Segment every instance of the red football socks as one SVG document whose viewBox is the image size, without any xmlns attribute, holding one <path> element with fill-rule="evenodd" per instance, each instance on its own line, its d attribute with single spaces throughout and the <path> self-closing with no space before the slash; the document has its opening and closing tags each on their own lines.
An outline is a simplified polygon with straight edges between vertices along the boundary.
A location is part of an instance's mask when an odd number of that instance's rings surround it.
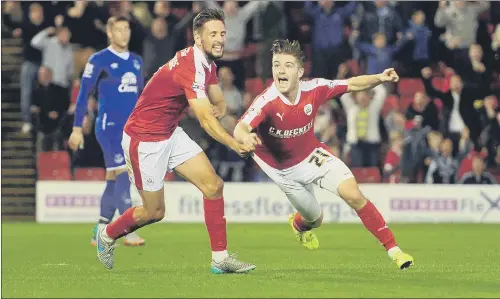
<svg viewBox="0 0 500 299">
<path fill-rule="evenodd" d="M 369 201 L 368 201 L 366 205 L 357 212 L 357 213 L 364 225 L 380 242 L 385 248 L 387 250 L 397 246 L 394 236 L 391 230 L 388 228 L 384 219 L 375 206 Z"/>
<path fill-rule="evenodd" d="M 121 237 L 134 231 L 141 226 L 137 225 L 135 220 L 133 217 L 133 213 L 136 207 L 132 207 L 128 209 L 120 216 L 114 221 L 106 226 L 106 234 L 111 238 L 115 240 Z"/>
<path fill-rule="evenodd" d="M 227 249 L 226 221 L 224 211 L 224 201 L 222 196 L 221 198 L 213 200 L 208 199 L 204 198 L 204 210 L 205 222 L 210 239 L 211 247 L 212 251 L 223 251 Z"/>
<path fill-rule="evenodd" d="M 293 226 L 298 232 L 302 232 L 309 231 L 313 228 L 308 222 L 306 222 L 300 214 L 299 212 L 296 212 L 294 216 L 293 225 Z"/>
</svg>

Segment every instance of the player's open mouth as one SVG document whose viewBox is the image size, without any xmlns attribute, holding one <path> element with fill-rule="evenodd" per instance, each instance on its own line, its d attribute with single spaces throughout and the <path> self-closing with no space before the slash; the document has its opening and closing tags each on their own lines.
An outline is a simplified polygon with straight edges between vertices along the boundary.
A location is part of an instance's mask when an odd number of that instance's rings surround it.
<svg viewBox="0 0 500 299">
<path fill-rule="evenodd" d="M 288 82 L 288 79 L 283 77 L 278 77 L 278 83 L 280 84 Z"/>
<path fill-rule="evenodd" d="M 216 45 L 212 47 L 214 48 L 213 49 L 217 51 L 221 51 L 223 47 L 220 45 Z"/>
</svg>

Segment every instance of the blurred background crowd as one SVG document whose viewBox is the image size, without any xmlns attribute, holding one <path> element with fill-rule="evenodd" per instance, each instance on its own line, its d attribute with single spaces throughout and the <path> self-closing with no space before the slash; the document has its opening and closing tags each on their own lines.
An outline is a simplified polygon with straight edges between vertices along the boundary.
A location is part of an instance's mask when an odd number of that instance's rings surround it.
<svg viewBox="0 0 500 299">
<path fill-rule="evenodd" d="M 383 182 L 492 184 L 500 173 L 500 28 L 500 2 L 476 1 L 367 1 L 359 2 L 321 1 L 317 2 L 239 1 L 170 2 L 118 1 L 63 1 L 4 1 L 2 5 L 2 36 L 22 39 L 23 57 L 20 80 L 21 134 L 33 136 L 36 152 L 67 152 L 71 157 L 70 172 L 83 168 L 98 168 L 104 165 L 102 155 L 94 134 L 94 122 L 97 108 L 96 99 L 90 100 L 84 126 L 86 148 L 73 154 L 67 149 L 66 142 L 71 132 L 79 81 L 89 55 L 106 47 L 105 22 L 111 16 L 126 16 L 130 21 L 132 32 L 130 50 L 143 56 L 145 77 L 149 78 L 161 66 L 171 59 L 177 51 L 193 44 L 191 27 L 193 18 L 203 7 L 219 7 L 226 12 L 227 37 L 224 57 L 217 62 L 219 81 L 227 101 L 228 113 L 221 123 L 231 133 L 239 118 L 255 97 L 272 82 L 270 45 L 277 37 L 300 41 L 307 58 L 305 65 L 305 78 L 342 79 L 357 75 L 378 73 L 389 67 L 395 67 L 402 78 L 398 84 L 383 86 L 372 91 L 346 95 L 323 105 L 315 122 L 315 134 L 349 165 L 361 182 Z M 220 176 L 226 181 L 268 181 L 267 177 L 250 159 L 244 160 L 207 136 L 190 112 L 181 123 L 185 131 L 204 148 Z M 39 178 L 59 179 L 53 172 Z M 167 175 L 166 180 L 177 180 L 176 175 Z"/>
</svg>

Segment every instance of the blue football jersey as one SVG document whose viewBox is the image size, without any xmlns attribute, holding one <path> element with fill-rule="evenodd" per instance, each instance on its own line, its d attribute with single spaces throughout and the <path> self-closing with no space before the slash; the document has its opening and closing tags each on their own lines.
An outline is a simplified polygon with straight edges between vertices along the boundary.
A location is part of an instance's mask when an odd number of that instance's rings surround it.
<svg viewBox="0 0 500 299">
<path fill-rule="evenodd" d="M 82 77 L 76 105 L 74 126 L 81 127 L 86 113 L 88 98 L 95 93 L 98 101 L 98 115 L 96 119 L 96 131 L 101 131 L 112 134 L 122 134 L 123 128 L 128 118 L 136 104 L 138 98 L 144 86 L 144 79 L 142 73 L 143 62 L 141 57 L 132 53 L 118 53 L 109 48 L 106 48 L 92 55 L 89 60 L 86 66 Z"/>
</svg>

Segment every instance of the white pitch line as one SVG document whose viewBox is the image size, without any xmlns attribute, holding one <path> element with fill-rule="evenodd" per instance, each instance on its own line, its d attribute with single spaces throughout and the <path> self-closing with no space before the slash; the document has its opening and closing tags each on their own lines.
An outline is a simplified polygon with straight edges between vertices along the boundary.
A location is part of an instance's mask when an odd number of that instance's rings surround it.
<svg viewBox="0 0 500 299">
<path fill-rule="evenodd" d="M 65 263 L 59 263 L 55 264 L 51 263 L 42 264 L 45 266 L 69 266 L 69 264 Z"/>
</svg>

